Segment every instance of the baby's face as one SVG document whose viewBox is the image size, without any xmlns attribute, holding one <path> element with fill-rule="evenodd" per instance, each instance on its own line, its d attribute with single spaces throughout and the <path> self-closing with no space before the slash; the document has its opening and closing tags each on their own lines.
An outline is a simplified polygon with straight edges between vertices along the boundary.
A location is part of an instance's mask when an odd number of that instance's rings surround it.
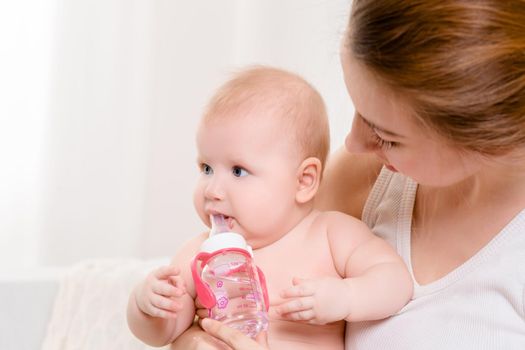
<svg viewBox="0 0 525 350">
<path fill-rule="evenodd" d="M 300 161 L 290 136 L 286 136 L 275 117 L 239 117 L 227 117 L 201 124 L 197 134 L 198 162 L 200 174 L 194 194 L 194 203 L 197 211 L 203 221 L 209 226 L 209 215 L 218 213 L 226 216 L 232 231 L 242 234 L 253 248 L 258 248 L 274 242 L 290 229 L 291 214 L 297 205 L 295 198 L 297 187 L 297 170 Z"/>
</svg>

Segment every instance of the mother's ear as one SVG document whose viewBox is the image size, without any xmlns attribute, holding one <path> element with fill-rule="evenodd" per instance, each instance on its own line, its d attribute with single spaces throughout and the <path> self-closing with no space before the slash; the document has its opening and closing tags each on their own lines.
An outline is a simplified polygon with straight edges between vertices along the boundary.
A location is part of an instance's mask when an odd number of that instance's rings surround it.
<svg viewBox="0 0 525 350">
<path fill-rule="evenodd" d="M 297 183 L 298 185 L 296 195 L 296 201 L 300 203 L 305 203 L 309 201 L 314 197 L 318 190 L 320 182 L 322 172 L 322 168 L 321 161 L 317 158 L 313 157 L 309 157 L 302 162 L 299 167 L 297 171 Z"/>
</svg>

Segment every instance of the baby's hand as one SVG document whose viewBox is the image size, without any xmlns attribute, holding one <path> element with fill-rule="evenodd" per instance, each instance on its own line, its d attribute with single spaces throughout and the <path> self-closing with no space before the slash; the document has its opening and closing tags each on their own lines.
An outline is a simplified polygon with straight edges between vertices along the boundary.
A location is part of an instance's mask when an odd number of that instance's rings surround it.
<svg viewBox="0 0 525 350">
<path fill-rule="evenodd" d="M 182 307 L 182 303 L 178 299 L 186 293 L 185 283 L 180 275 L 180 268 L 169 265 L 161 267 L 149 273 L 143 282 L 137 288 L 135 292 L 135 297 L 138 308 L 143 312 L 153 317 L 166 318 L 175 318 L 178 312 Z"/>
<path fill-rule="evenodd" d="M 281 297 L 286 300 L 280 305 L 276 307 L 275 311 L 285 320 L 302 321 L 314 324 L 325 324 L 345 319 L 350 314 L 349 305 L 350 294 L 348 285 L 341 279 L 336 278 L 306 279 L 293 278 L 292 282 L 294 286 L 281 291 Z"/>
</svg>

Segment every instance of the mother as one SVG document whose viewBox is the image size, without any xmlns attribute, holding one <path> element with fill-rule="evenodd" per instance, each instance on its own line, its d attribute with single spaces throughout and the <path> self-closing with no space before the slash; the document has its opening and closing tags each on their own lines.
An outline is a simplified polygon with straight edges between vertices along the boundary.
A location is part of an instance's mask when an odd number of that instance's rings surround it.
<svg viewBox="0 0 525 350">
<path fill-rule="evenodd" d="M 415 286 L 414 299 L 398 314 L 384 321 L 347 324 L 347 349 L 525 349 L 525 0 L 355 0 L 341 54 L 347 88 L 356 110 L 351 130 L 346 141 L 346 149 L 333 154 L 327 169 L 319 207 L 342 211 L 362 218 L 377 234 L 391 243 L 405 260 L 413 275 Z M 203 325 L 208 333 L 224 340 L 235 349 L 266 348 L 213 321 Z M 206 335 L 194 328 L 174 344 L 174 348 L 208 348 L 208 342 L 195 342 L 195 333 L 202 340 Z"/>
</svg>

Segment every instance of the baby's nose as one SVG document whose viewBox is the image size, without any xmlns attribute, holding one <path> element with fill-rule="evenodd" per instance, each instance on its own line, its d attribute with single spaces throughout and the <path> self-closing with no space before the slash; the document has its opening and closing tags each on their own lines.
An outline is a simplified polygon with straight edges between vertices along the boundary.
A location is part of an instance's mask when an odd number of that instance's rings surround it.
<svg viewBox="0 0 525 350">
<path fill-rule="evenodd" d="M 205 189 L 204 196 L 205 194 L 206 199 L 211 200 L 222 200 L 224 197 L 224 192 L 223 188 L 220 183 L 215 177 L 214 179 L 210 179 L 210 180 Z"/>
</svg>

